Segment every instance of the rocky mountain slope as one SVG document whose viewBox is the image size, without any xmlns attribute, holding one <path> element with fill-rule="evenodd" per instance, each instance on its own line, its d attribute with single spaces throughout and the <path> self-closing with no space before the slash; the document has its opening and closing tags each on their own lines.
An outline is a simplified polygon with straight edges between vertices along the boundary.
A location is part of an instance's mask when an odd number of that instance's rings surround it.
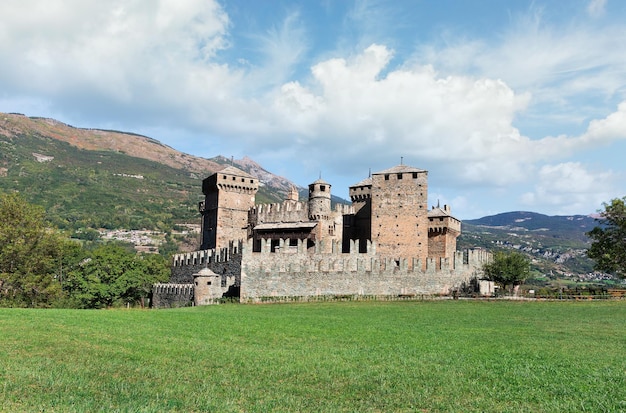
<svg viewBox="0 0 626 413">
<path fill-rule="evenodd" d="M 273 174 L 251 159 L 246 157 L 240 160 L 233 160 L 220 156 L 210 159 L 195 156 L 178 151 L 158 141 L 148 137 L 132 133 L 108 130 L 81 128 L 77 128 L 53 119 L 37 117 L 27 117 L 21 114 L 14 113 L 10 114 L 0 113 L 0 136 L 11 138 L 25 135 L 52 138 L 69 144 L 79 149 L 93 151 L 109 151 L 151 161 L 174 168 L 197 174 L 201 179 L 231 163 L 237 167 L 258 177 L 263 185 L 270 188 L 268 192 L 286 193 L 294 184 L 285 178 Z M 276 196 L 269 195 L 270 200 Z"/>
<path fill-rule="evenodd" d="M 230 163 L 260 177 L 261 185 L 257 198 L 261 202 L 280 202 L 293 184 L 287 179 L 272 174 L 250 159 L 232 160 L 219 156 L 211 160 L 182 153 L 151 138 L 124 132 L 76 128 L 53 119 L 33 118 L 18 114 L 0 114 L 0 190 L 20 191 L 28 201 L 44 206 L 51 220 L 60 227 L 75 230 L 82 228 L 168 229 L 180 222 L 198 222 L 197 202 L 202 199 L 201 180 Z"/>
<path fill-rule="evenodd" d="M 13 138 L 25 135 L 53 138 L 62 142 L 66 142 L 79 149 L 95 151 L 109 151 L 121 153 L 134 157 L 153 161 L 173 168 L 201 174 L 222 168 L 219 164 L 210 160 L 182 153 L 153 139 L 140 135 L 115 131 L 92 129 L 76 128 L 53 119 L 34 117 L 29 117 L 19 114 L 10 114 L 0 113 L 0 137 Z"/>
</svg>

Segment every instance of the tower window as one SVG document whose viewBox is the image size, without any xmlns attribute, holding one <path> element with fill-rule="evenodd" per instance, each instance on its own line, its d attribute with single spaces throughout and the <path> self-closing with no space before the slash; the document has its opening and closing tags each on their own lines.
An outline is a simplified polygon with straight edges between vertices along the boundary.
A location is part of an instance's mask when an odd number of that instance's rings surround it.
<svg viewBox="0 0 626 413">
<path fill-rule="evenodd" d="M 417 172 L 413 172 L 412 177 L 414 178 L 412 179 L 416 179 L 418 176 Z"/>
<path fill-rule="evenodd" d="M 402 173 L 398 173 L 397 175 L 397 179 L 400 180 L 404 179 L 403 178 L 402 175 L 403 175 Z"/>
<path fill-rule="evenodd" d="M 245 179 L 243 178 L 241 178 L 241 182 L 245 182 Z"/>
<path fill-rule="evenodd" d="M 236 177 L 233 176 L 232 179 L 234 182 L 236 179 Z"/>
<path fill-rule="evenodd" d="M 386 181 L 389 180 L 389 174 L 385 174 L 384 178 Z"/>
<path fill-rule="evenodd" d="M 325 185 L 321 185 L 320 187 L 320 191 L 325 192 L 326 188 L 326 187 Z"/>
</svg>

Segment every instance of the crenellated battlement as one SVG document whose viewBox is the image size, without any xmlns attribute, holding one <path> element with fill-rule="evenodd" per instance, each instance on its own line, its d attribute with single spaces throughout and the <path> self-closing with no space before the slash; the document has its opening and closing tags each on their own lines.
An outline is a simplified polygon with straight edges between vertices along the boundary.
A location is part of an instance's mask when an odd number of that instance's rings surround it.
<svg viewBox="0 0 626 413">
<path fill-rule="evenodd" d="M 403 258 L 399 259 L 378 256 L 376 252 L 376 243 L 368 240 L 365 252 L 359 252 L 359 240 L 353 240 L 349 241 L 350 253 L 342 253 L 342 245 L 340 241 L 332 241 L 332 247 L 329 253 L 321 253 L 325 250 L 323 241 L 316 245 L 313 250 L 307 251 L 305 242 L 299 241 L 295 251 L 288 246 L 288 240 L 280 240 L 278 248 L 272 248 L 272 239 L 261 239 L 261 251 L 253 252 L 253 244 L 251 240 L 245 245 L 242 257 L 242 265 L 246 268 L 253 271 L 303 272 L 330 271 L 372 272 L 377 273 L 393 270 L 398 270 L 416 273 L 443 271 L 452 271 L 469 267 L 479 268 L 491 259 L 491 254 L 484 250 L 469 250 L 455 252 L 453 258 L 426 258 L 424 264 L 420 258 Z"/>
<path fill-rule="evenodd" d="M 175 255 L 172 262 L 172 284 L 155 284 L 152 290 L 156 307 L 190 306 L 194 298 L 194 274 L 198 274 L 203 268 L 209 268 L 220 276 L 222 290 L 238 291 L 241 301 L 259 301 L 267 297 L 297 296 L 302 297 L 330 296 L 340 294 L 391 296 L 419 294 L 447 294 L 480 275 L 482 265 L 491 259 L 491 254 L 484 250 L 471 250 L 455 252 L 452 258 L 427 258 L 424 263 L 420 258 L 398 259 L 378 256 L 376 242 L 368 241 L 365 252 L 359 252 L 359 240 L 350 240 L 348 253 L 343 253 L 340 242 L 334 240 L 330 249 L 324 248 L 323 240 L 312 249 L 307 249 L 305 243 L 300 241 L 295 252 L 286 240 L 280 240 L 278 248 L 272 248 L 272 239 L 261 239 L 261 251 L 253 252 L 253 241 L 230 243 L 229 247 L 218 251 L 212 250 L 198 251 Z"/>
<path fill-rule="evenodd" d="M 194 295 L 194 283 L 158 283 L 153 285 L 152 290 L 152 306 L 156 308 L 166 308 L 183 307 L 191 305 Z"/>
<path fill-rule="evenodd" d="M 172 267 L 193 266 L 202 265 L 214 263 L 225 262 L 229 260 L 234 255 L 240 254 L 242 249 L 243 243 L 242 241 L 234 242 L 236 241 L 231 241 L 228 247 L 217 250 L 214 249 L 197 251 L 192 252 L 175 254 L 172 259 Z"/>
<path fill-rule="evenodd" d="M 193 295 L 194 285 L 192 284 L 185 284 L 163 283 L 158 283 L 153 285 L 153 292 L 160 294 L 184 294 Z"/>
<path fill-rule="evenodd" d="M 249 209 L 249 214 L 250 220 L 257 223 L 272 222 L 297 222 L 308 221 L 308 203 L 300 201 L 287 200 L 281 203 L 261 204 Z"/>
<path fill-rule="evenodd" d="M 368 242 L 367 252 L 358 252 L 358 241 L 350 241 L 350 253 L 342 253 L 338 245 L 333 245 L 332 252 L 319 252 L 326 250 L 320 247 L 310 250 L 303 250 L 303 245 L 298 245 L 298 252 L 294 253 L 287 248 L 276 248 L 271 252 L 271 240 L 262 240 L 262 248 L 260 252 L 251 252 L 252 244 L 245 245 L 242 257 L 242 268 L 241 301 L 246 302 L 262 301 L 272 297 L 312 297 L 344 295 L 365 296 L 387 296 L 448 294 L 468 284 L 472 278 L 479 277 L 483 264 L 491 259 L 491 255 L 483 250 L 472 250 L 456 252 L 451 258 L 426 258 L 424 262 L 418 258 L 399 258 L 382 257 L 376 254 L 376 243 Z M 281 246 L 285 245 L 285 240 L 281 240 Z"/>
<path fill-rule="evenodd" d="M 335 212 L 342 215 L 350 215 L 355 213 L 355 209 L 353 205 L 344 204 L 340 204 L 339 203 L 335 204 Z"/>
</svg>

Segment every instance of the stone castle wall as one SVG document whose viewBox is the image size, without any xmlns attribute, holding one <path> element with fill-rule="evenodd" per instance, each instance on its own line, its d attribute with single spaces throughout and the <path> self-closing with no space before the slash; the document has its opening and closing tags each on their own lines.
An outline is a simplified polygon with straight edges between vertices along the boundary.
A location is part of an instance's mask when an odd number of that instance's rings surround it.
<svg viewBox="0 0 626 413">
<path fill-rule="evenodd" d="M 155 284 L 152 290 L 152 307 L 157 308 L 167 308 L 189 306 L 194 303 L 194 274 L 198 273 L 205 268 L 209 268 L 220 277 L 220 288 L 227 292 L 226 296 L 238 296 L 241 283 L 242 242 L 231 242 L 228 248 L 223 248 L 219 250 L 207 250 L 176 254 L 173 257 L 169 283 Z"/>
<path fill-rule="evenodd" d="M 383 259 L 376 256 L 375 245 L 370 243 L 367 253 L 358 253 L 358 246 L 352 241 L 350 254 L 344 254 L 336 252 L 330 253 L 294 254 L 272 253 L 265 247 L 260 253 L 251 253 L 251 245 L 247 246 L 243 254 L 240 298 L 242 302 L 257 302 L 273 297 L 311 297 L 344 295 L 367 296 L 402 296 L 448 294 L 478 276 L 483 263 L 490 259 L 490 254 L 482 250 L 474 250 L 455 253 L 453 260 L 444 258 L 437 262 L 429 257 L 424 264 L 420 259 L 405 260 Z"/>
<path fill-rule="evenodd" d="M 258 302 L 273 298 L 300 297 L 306 300 L 318 297 L 349 296 L 403 297 L 448 294 L 480 275 L 481 266 L 492 256 L 484 250 L 472 250 L 455 253 L 453 259 L 444 258 L 437 260 L 428 258 L 424 264 L 418 259 L 381 259 L 376 253 L 376 243 L 368 242 L 366 253 L 358 253 L 358 242 L 350 241 L 350 253 L 342 253 L 340 243 L 336 242 L 329 248 L 318 244 L 313 252 L 306 252 L 306 245 L 300 241 L 297 253 L 271 252 L 271 240 L 263 240 L 262 252 L 252 252 L 252 241 L 247 244 L 235 243 L 219 251 L 210 250 L 174 255 L 171 283 L 154 285 L 152 305 L 156 308 L 166 308 L 192 305 L 194 300 L 194 274 L 205 268 L 210 268 L 220 277 L 222 290 L 234 289 L 232 296 L 239 296 L 241 302 Z M 332 253 L 321 252 L 330 249 Z M 200 302 L 203 297 L 195 297 Z"/>
<path fill-rule="evenodd" d="M 236 281 L 235 286 L 240 286 L 241 257 L 242 251 L 242 242 L 232 242 L 231 240 L 229 247 L 218 250 L 207 250 L 176 254 L 173 256 L 170 283 L 189 284 L 193 283 L 193 276 L 203 268 L 207 268 L 224 277 L 235 277 Z"/>
<path fill-rule="evenodd" d="M 151 304 L 153 308 L 173 308 L 190 306 L 193 302 L 194 294 L 194 284 L 189 284 L 160 283 L 153 285 L 152 294 L 152 299 Z"/>
<path fill-rule="evenodd" d="M 299 201 L 290 201 L 288 200 L 281 203 L 265 204 L 258 205 L 250 209 L 249 214 L 249 221 L 259 224 L 267 222 L 301 222 L 308 221 L 308 203 Z"/>
</svg>

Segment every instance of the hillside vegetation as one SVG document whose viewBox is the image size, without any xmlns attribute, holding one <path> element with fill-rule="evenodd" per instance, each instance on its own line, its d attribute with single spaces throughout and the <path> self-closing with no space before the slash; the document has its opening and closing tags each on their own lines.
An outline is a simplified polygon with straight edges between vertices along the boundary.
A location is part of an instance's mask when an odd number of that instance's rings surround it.
<svg viewBox="0 0 626 413">
<path fill-rule="evenodd" d="M 551 216 L 530 212 L 509 212 L 462 222 L 462 234 L 459 238 L 459 248 L 478 247 L 492 250 L 496 249 L 520 251 L 531 258 L 535 277 L 539 279 L 565 277 L 585 281 L 598 281 L 611 278 L 604 274 L 594 273 L 592 260 L 587 257 L 586 252 L 591 243 L 585 234 L 598 224 L 594 217 L 578 215 L 570 216 Z"/>
<path fill-rule="evenodd" d="M 50 222 L 63 229 L 78 230 L 86 228 L 127 229 L 157 229 L 168 232 L 176 223 L 200 223 L 196 205 L 202 199 L 201 180 L 230 162 L 223 156 L 210 160 L 183 154 L 152 139 L 137 135 L 117 132 L 75 128 L 50 119 L 30 118 L 15 114 L 0 114 L 0 191 L 19 191 L 26 200 L 44 207 Z M 260 188 L 258 199 L 262 202 L 276 202 L 284 198 L 283 194 L 292 184 L 265 171 L 268 183 Z M 264 170 L 249 160 L 244 160 L 244 168 Z"/>
</svg>

